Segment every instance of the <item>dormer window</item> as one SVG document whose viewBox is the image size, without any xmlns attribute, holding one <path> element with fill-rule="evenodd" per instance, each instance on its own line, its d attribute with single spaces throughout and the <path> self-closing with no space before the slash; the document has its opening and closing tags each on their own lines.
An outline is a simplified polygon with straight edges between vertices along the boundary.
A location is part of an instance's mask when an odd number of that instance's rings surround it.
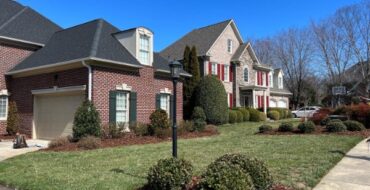
<svg viewBox="0 0 370 190">
<path fill-rule="evenodd" d="M 150 65 L 149 61 L 150 59 L 150 37 L 144 34 L 140 34 L 140 40 L 139 59 L 142 64 L 146 65 Z"/>
<path fill-rule="evenodd" d="M 227 51 L 228 53 L 232 53 L 233 49 L 233 41 L 230 39 L 228 39 L 227 42 Z"/>
<path fill-rule="evenodd" d="M 278 88 L 281 89 L 283 88 L 283 79 L 280 75 L 278 78 Z"/>
<path fill-rule="evenodd" d="M 244 76 L 243 74 L 244 83 L 245 82 L 249 82 L 249 72 L 247 67 L 245 67 L 243 71 Z"/>
</svg>

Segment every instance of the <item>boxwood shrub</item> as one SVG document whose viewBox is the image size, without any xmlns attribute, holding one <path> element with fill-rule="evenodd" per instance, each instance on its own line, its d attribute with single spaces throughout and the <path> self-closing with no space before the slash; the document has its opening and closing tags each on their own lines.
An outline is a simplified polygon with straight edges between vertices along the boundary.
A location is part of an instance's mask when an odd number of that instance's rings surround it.
<svg viewBox="0 0 370 190">
<path fill-rule="evenodd" d="M 326 124 L 328 123 L 332 120 L 328 117 L 324 118 L 324 119 L 320 121 L 320 125 L 324 126 L 328 125 Z"/>
<path fill-rule="evenodd" d="M 250 121 L 256 122 L 260 122 L 261 120 L 261 112 L 258 111 L 258 110 L 251 108 L 248 109 L 248 110 L 250 114 Z"/>
<path fill-rule="evenodd" d="M 165 111 L 161 109 L 157 109 L 159 110 L 155 110 L 150 116 L 150 122 L 151 128 L 155 129 L 154 130 L 158 128 L 166 129 L 170 128 L 170 124 L 168 116 L 166 111 Z"/>
<path fill-rule="evenodd" d="M 264 124 L 265 125 L 261 125 L 259 128 L 259 132 L 262 133 L 264 133 L 270 131 L 272 131 L 273 127 L 272 129 L 272 126 Z"/>
<path fill-rule="evenodd" d="M 277 111 L 271 110 L 273 111 L 269 111 L 267 114 L 267 117 L 273 120 L 279 120 L 280 118 L 280 113 Z"/>
<path fill-rule="evenodd" d="M 200 107 L 195 107 L 192 114 L 192 120 L 194 125 L 194 129 L 197 131 L 203 131 L 206 125 L 206 116 L 203 109 Z"/>
<path fill-rule="evenodd" d="M 101 122 L 99 114 L 95 107 L 91 101 L 84 101 L 80 107 L 77 110 L 74 117 L 73 126 L 73 138 L 77 140 L 78 140 L 84 137 L 91 136 L 100 137 L 101 133 Z"/>
<path fill-rule="evenodd" d="M 284 122 L 280 124 L 278 130 L 278 131 L 283 132 L 289 132 L 293 131 L 294 127 L 292 123 L 286 122 Z"/>
<path fill-rule="evenodd" d="M 361 131 L 365 129 L 364 125 L 361 123 L 357 121 L 352 120 L 348 120 L 343 122 L 346 127 L 348 131 Z"/>
<path fill-rule="evenodd" d="M 244 108 L 237 108 L 241 113 L 242 111 L 243 117 L 243 121 L 249 121 L 250 119 L 250 115 L 248 110 Z"/>
<path fill-rule="evenodd" d="M 243 154 L 239 154 L 237 153 L 235 154 L 226 154 L 216 159 L 214 163 L 226 163 L 230 165 L 236 166 L 241 168 L 244 172 L 245 173 L 250 175 L 254 185 L 255 189 L 267 190 L 268 189 L 272 186 L 273 182 L 272 176 L 271 175 L 265 164 L 261 161 L 255 158 L 251 158 Z"/>
<path fill-rule="evenodd" d="M 305 133 L 311 133 L 315 131 L 315 124 L 311 121 L 305 121 L 307 122 L 303 122 L 298 125 L 298 128 L 300 132 Z"/>
<path fill-rule="evenodd" d="M 194 100 L 195 106 L 199 106 L 202 107 L 206 115 L 206 118 L 208 123 L 217 125 L 227 123 L 228 121 L 228 110 L 227 95 L 224 86 L 220 80 L 215 76 L 207 75 L 202 78 L 195 90 L 194 95 Z"/>
<path fill-rule="evenodd" d="M 237 114 L 235 110 L 229 110 L 229 123 L 231 123 L 232 124 L 237 122 Z"/>
<path fill-rule="evenodd" d="M 235 110 L 235 111 L 237 115 L 237 123 L 239 123 L 243 122 L 243 113 L 239 110 Z"/>
<path fill-rule="evenodd" d="M 171 158 L 166 159 L 162 159 L 158 161 L 158 163 L 150 168 L 147 177 L 149 188 L 155 190 L 180 190 L 184 188 L 191 180 L 192 176 L 193 167 L 191 163 L 183 159 Z"/>
<path fill-rule="evenodd" d="M 329 132 L 339 132 L 346 131 L 346 126 L 342 123 L 344 122 L 339 121 L 335 122 L 336 121 L 330 121 L 326 126 L 326 130 Z"/>
</svg>

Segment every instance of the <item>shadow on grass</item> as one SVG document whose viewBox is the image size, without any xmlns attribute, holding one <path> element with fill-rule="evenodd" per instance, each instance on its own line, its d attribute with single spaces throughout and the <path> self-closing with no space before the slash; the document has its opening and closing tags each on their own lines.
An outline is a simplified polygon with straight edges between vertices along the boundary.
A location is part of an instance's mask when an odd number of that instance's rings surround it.
<svg viewBox="0 0 370 190">
<path fill-rule="evenodd" d="M 127 175 L 133 177 L 139 178 L 146 179 L 146 177 L 134 174 L 131 173 L 122 169 L 116 168 L 112 169 L 110 171 L 118 174 L 122 174 Z"/>
<path fill-rule="evenodd" d="M 356 159 L 360 159 L 370 161 L 370 156 L 362 156 L 346 155 L 347 154 L 340 150 L 339 150 L 332 150 L 328 152 L 332 153 L 339 154 L 345 157 Z"/>
<path fill-rule="evenodd" d="M 331 150 L 329 151 L 330 153 L 339 154 L 343 156 L 345 155 L 345 152 L 344 152 L 340 150 Z"/>
</svg>

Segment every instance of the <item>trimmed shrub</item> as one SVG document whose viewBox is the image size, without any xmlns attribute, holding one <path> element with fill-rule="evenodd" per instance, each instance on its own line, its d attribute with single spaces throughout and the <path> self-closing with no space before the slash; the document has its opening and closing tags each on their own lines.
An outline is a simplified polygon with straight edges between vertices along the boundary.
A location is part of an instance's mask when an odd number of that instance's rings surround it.
<svg viewBox="0 0 370 190">
<path fill-rule="evenodd" d="M 15 135 L 19 130 L 20 117 L 19 116 L 16 103 L 14 101 L 10 101 L 8 107 L 8 112 L 7 121 L 6 130 L 9 135 Z"/>
<path fill-rule="evenodd" d="M 229 110 L 229 123 L 231 123 L 232 124 L 237 122 L 237 114 L 235 110 Z"/>
<path fill-rule="evenodd" d="M 266 121 L 267 119 L 267 117 L 265 113 L 261 112 L 260 113 L 260 121 Z"/>
<path fill-rule="evenodd" d="M 280 115 L 278 111 L 277 111 L 271 110 L 273 111 L 269 111 L 267 114 L 267 117 L 273 120 L 279 120 L 280 119 Z"/>
<path fill-rule="evenodd" d="M 321 121 L 328 117 L 331 113 L 332 111 L 328 108 L 321 108 L 321 109 L 315 112 L 312 116 L 312 117 L 309 118 L 309 120 L 314 122 L 317 125 L 324 125 L 320 123 L 322 122 Z M 326 124 L 327 123 L 323 124 L 326 125 Z"/>
<path fill-rule="evenodd" d="M 150 115 L 150 118 L 149 118 L 151 122 L 150 123 L 151 126 L 154 130 L 158 128 L 166 129 L 170 128 L 170 124 L 168 116 L 166 111 L 162 110 L 163 109 L 159 109 L 155 111 Z"/>
<path fill-rule="evenodd" d="M 203 109 L 200 107 L 195 107 L 193 111 L 192 118 L 194 126 L 194 129 L 197 131 L 203 131 L 206 125 L 206 116 Z"/>
<path fill-rule="evenodd" d="M 346 115 L 348 111 L 348 110 L 345 106 L 341 106 L 339 107 L 338 107 L 334 110 L 332 114 L 335 115 Z"/>
<path fill-rule="evenodd" d="M 259 128 L 259 132 L 262 133 L 264 133 L 270 131 L 272 131 L 273 127 L 272 129 L 272 126 L 264 124 L 265 125 L 261 125 Z"/>
<path fill-rule="evenodd" d="M 158 163 L 150 168 L 147 177 L 149 188 L 155 190 L 180 190 L 184 188 L 191 180 L 192 176 L 193 167 L 191 163 L 183 159 L 171 158 L 166 159 L 162 159 L 158 161 Z"/>
<path fill-rule="evenodd" d="M 244 108 L 237 108 L 237 111 L 238 109 L 241 113 L 242 111 L 243 117 L 243 121 L 249 121 L 250 119 L 250 115 L 248 110 Z"/>
<path fill-rule="evenodd" d="M 283 119 L 287 118 L 288 114 L 288 110 L 283 108 L 269 108 L 269 111 L 275 111 L 279 112 L 279 119 Z"/>
<path fill-rule="evenodd" d="M 102 131 L 101 134 L 102 138 L 112 139 L 113 138 L 119 138 L 123 136 L 124 134 L 123 129 L 124 131 L 124 124 L 119 124 L 118 126 L 115 124 L 107 124 L 102 127 Z"/>
<path fill-rule="evenodd" d="M 227 163 L 234 166 L 240 167 L 243 171 L 245 173 L 250 175 L 254 185 L 255 189 L 268 189 L 272 186 L 273 182 L 272 176 L 271 175 L 265 164 L 261 161 L 255 158 L 251 158 L 243 154 L 226 154 L 215 160 L 215 163 Z"/>
<path fill-rule="evenodd" d="M 203 108 L 206 116 L 206 119 L 208 123 L 217 125 L 227 123 L 229 119 L 228 118 L 228 110 L 227 95 L 224 87 L 221 81 L 215 76 L 208 75 L 203 77 L 203 78 L 199 83 L 194 94 L 195 102 L 195 106 L 199 106 Z"/>
<path fill-rule="evenodd" d="M 147 124 L 141 123 L 137 123 L 135 122 L 130 124 L 130 131 L 134 133 L 135 135 L 140 136 L 144 136 L 153 135 L 153 131 L 150 130 L 150 126 Z"/>
<path fill-rule="evenodd" d="M 101 128 L 100 124 L 101 122 L 99 114 L 94 105 L 89 101 L 84 101 L 80 107 L 77 110 L 74 117 L 73 128 L 73 138 L 77 140 L 83 138 L 81 137 L 91 136 L 100 137 L 101 135 Z"/>
<path fill-rule="evenodd" d="M 179 127 L 184 129 L 185 131 L 190 132 L 194 132 L 196 130 L 195 127 L 193 123 L 193 121 L 187 120 L 182 120 Z"/>
<path fill-rule="evenodd" d="M 365 129 L 364 125 L 361 123 L 357 121 L 351 120 L 346 120 L 348 121 L 344 121 L 343 123 L 346 127 L 348 131 L 361 131 Z"/>
<path fill-rule="evenodd" d="M 239 166 L 231 165 L 225 162 L 212 162 L 207 168 L 200 181 L 199 185 L 200 189 L 215 190 L 227 190 L 231 189 L 236 190 L 254 190 L 254 186 L 250 175 L 244 172 Z"/>
<path fill-rule="evenodd" d="M 326 130 L 329 132 L 339 132 L 346 131 L 346 126 L 342 123 L 344 122 L 339 121 L 341 122 L 336 122 L 330 121 L 326 126 Z"/>
<path fill-rule="evenodd" d="M 300 132 L 305 133 L 311 133 L 315 131 L 315 124 L 311 121 L 305 121 L 307 122 L 303 122 L 298 125 L 298 128 Z"/>
<path fill-rule="evenodd" d="M 291 110 L 287 110 L 287 114 L 286 118 L 293 118 L 293 115 Z"/>
<path fill-rule="evenodd" d="M 96 149 L 101 147 L 101 139 L 94 136 L 88 136 L 81 138 L 77 143 L 77 147 L 87 150 Z"/>
<path fill-rule="evenodd" d="M 280 124 L 278 128 L 278 131 L 283 132 L 289 132 L 293 131 L 294 127 L 292 123 L 286 122 L 284 122 Z"/>
<path fill-rule="evenodd" d="M 58 137 L 58 138 L 51 140 L 48 144 L 48 148 L 54 148 L 66 145 L 70 143 L 69 138 L 67 137 Z"/>
<path fill-rule="evenodd" d="M 261 121 L 261 114 L 259 113 L 262 113 L 257 110 L 252 108 L 248 108 L 250 109 L 248 110 L 250 114 L 250 121 L 258 122 Z"/>
<path fill-rule="evenodd" d="M 344 122 L 342 120 L 338 119 L 330 119 L 330 120 L 327 124 L 331 122 Z"/>
<path fill-rule="evenodd" d="M 235 111 L 237 115 L 237 123 L 239 123 L 243 122 L 243 113 L 241 111 L 237 110 L 235 110 Z"/>
<path fill-rule="evenodd" d="M 326 124 L 328 123 L 332 120 L 328 117 L 325 118 L 320 121 L 320 125 L 324 126 L 328 125 Z"/>
</svg>

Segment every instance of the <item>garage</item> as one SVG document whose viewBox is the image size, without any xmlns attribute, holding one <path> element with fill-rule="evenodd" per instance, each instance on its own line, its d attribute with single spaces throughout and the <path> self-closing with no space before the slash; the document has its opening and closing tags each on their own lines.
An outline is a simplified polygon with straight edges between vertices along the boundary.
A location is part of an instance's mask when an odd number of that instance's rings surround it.
<svg viewBox="0 0 370 190">
<path fill-rule="evenodd" d="M 72 134 L 72 130 L 74 115 L 77 109 L 85 99 L 84 93 L 80 92 L 69 92 L 67 93 L 61 93 L 39 94 L 34 96 L 34 138 L 43 139 L 53 139 L 62 136 L 67 136 Z"/>
<path fill-rule="evenodd" d="M 277 106 L 276 100 L 270 99 L 270 102 L 269 107 L 276 108 L 274 107 L 278 107 Z"/>
<path fill-rule="evenodd" d="M 287 102 L 284 100 L 279 100 L 278 103 L 278 107 L 281 108 L 287 108 Z"/>
</svg>

